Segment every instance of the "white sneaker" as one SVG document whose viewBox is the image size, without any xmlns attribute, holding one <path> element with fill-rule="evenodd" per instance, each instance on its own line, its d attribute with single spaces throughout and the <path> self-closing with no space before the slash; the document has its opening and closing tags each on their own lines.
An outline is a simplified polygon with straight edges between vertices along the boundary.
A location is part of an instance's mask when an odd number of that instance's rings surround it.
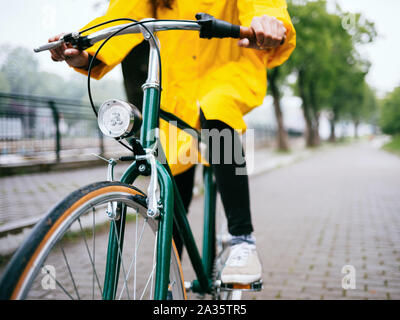
<svg viewBox="0 0 400 320">
<path fill-rule="evenodd" d="M 241 243 L 231 246 L 229 256 L 224 267 L 221 275 L 221 279 L 223 283 L 233 283 L 248 284 L 252 283 L 261 279 L 262 275 L 262 269 L 260 261 L 254 244 L 250 244 L 246 242 L 241 242 Z"/>
</svg>

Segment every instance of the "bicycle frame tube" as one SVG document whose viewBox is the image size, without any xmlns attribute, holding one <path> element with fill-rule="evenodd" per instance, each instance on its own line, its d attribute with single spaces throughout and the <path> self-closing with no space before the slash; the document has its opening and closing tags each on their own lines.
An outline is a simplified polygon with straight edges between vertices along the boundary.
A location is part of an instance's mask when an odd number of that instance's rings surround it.
<svg viewBox="0 0 400 320">
<path fill-rule="evenodd" d="M 213 178 L 213 174 L 211 166 L 205 166 L 203 174 L 204 186 L 204 218 L 203 241 L 203 265 L 207 273 L 208 277 L 212 278 L 213 274 L 213 267 L 215 256 L 215 238 L 216 198 L 217 193 L 216 184 Z"/>
<path fill-rule="evenodd" d="M 160 195 L 163 205 L 157 238 L 157 247 L 162 249 L 157 251 L 156 280 L 154 299 L 166 299 L 169 281 L 169 274 L 171 254 L 172 232 L 172 225 L 175 223 L 182 237 L 197 278 L 193 283 L 193 290 L 200 293 L 210 293 L 212 270 L 215 252 L 215 208 L 216 190 L 212 178 L 212 171 L 206 169 L 205 178 L 205 186 L 207 190 L 205 197 L 205 222 L 203 244 L 203 258 L 201 258 L 188 221 L 186 216 L 186 212 L 176 184 L 169 167 L 167 163 L 163 164 L 157 161 L 158 180 L 160 185 Z M 158 104 L 160 85 L 158 79 L 159 68 L 156 47 L 153 39 L 147 39 L 150 43 L 148 78 L 142 88 L 144 92 L 143 107 L 143 121 L 141 131 L 141 143 L 144 149 L 150 149 L 156 141 L 159 122 Z M 118 245 L 113 232 L 119 232 L 124 230 L 124 220 L 116 224 L 117 230 L 111 224 L 107 257 L 106 276 L 108 280 L 104 285 L 104 299 L 112 299 L 115 295 L 120 263 L 118 255 Z M 121 182 L 132 184 L 140 174 L 136 161 L 130 165 L 121 178 Z M 163 153 L 162 147 L 158 146 L 159 154 Z M 107 277 L 108 271 L 111 277 Z M 121 239 L 121 246 L 124 239 Z"/>
<path fill-rule="evenodd" d="M 144 148 L 150 148 L 156 141 L 155 131 L 158 126 L 158 110 L 159 88 L 158 77 L 159 67 L 157 57 L 156 47 L 153 39 L 148 39 L 150 43 L 150 49 L 148 77 L 147 81 L 143 86 L 144 95 L 143 104 L 143 121 L 141 131 L 141 143 Z M 110 225 L 109 242 L 107 252 L 107 257 L 106 270 L 103 294 L 103 299 L 107 300 L 115 298 L 116 291 L 120 266 L 119 250 L 118 247 L 123 245 L 123 237 L 120 238 L 120 243 L 118 243 L 117 238 L 114 234 L 122 234 L 125 228 L 125 219 L 121 219 Z M 121 182 L 125 183 L 132 184 L 140 174 L 138 170 L 136 162 L 133 162 L 126 171 L 121 178 Z M 156 288 L 155 295 L 158 299 L 165 299 L 166 295 L 165 283 L 165 275 L 160 278 L 163 279 L 161 285 Z M 163 227 L 166 223 L 161 223 L 158 237 L 158 241 L 165 241 L 165 231 L 169 228 Z M 165 193 L 162 198 L 168 198 L 167 190 L 171 190 L 168 183 L 164 182 L 164 189 Z M 162 266 L 161 260 L 157 255 L 157 267 L 159 264 L 159 259 Z M 165 180 L 165 175 L 161 173 L 161 177 Z M 168 254 L 163 252 L 164 256 L 170 254 L 170 249 Z M 158 276 L 159 272 L 158 266 L 156 274 Z M 171 246 L 171 239 L 168 244 Z M 124 216 L 124 211 L 120 217 Z M 169 273 L 169 263 L 168 265 L 168 275 Z M 156 280 L 156 285 L 160 282 Z"/>
<path fill-rule="evenodd" d="M 156 271 L 156 278 L 154 300 L 165 300 L 167 296 L 169 281 L 170 261 L 171 257 L 173 216 L 174 216 L 174 191 L 171 178 L 165 167 L 158 162 L 157 166 L 160 188 L 160 195 L 163 206 L 162 210 L 162 218 L 159 223 L 157 242 L 157 248 L 162 248 L 162 250 L 157 250 Z"/>
</svg>

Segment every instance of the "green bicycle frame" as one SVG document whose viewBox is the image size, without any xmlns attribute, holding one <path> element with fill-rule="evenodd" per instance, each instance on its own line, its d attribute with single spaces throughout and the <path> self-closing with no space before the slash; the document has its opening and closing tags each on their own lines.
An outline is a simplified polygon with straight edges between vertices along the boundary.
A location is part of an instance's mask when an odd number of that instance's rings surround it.
<svg viewBox="0 0 400 320">
<path fill-rule="evenodd" d="M 188 221 L 185 209 L 176 184 L 168 164 L 157 160 L 157 170 L 161 201 L 163 205 L 159 221 L 159 226 L 157 234 L 157 241 L 156 274 L 154 300 L 166 300 L 168 290 L 173 226 L 174 223 L 181 236 L 187 251 L 197 278 L 192 284 L 192 290 L 201 294 L 211 293 L 212 285 L 212 274 L 215 255 L 215 222 L 216 188 L 211 167 L 204 167 L 205 198 L 204 203 L 204 222 L 203 249 L 201 257 Z M 143 87 L 144 94 L 143 105 L 143 121 L 141 131 L 141 143 L 144 149 L 149 149 L 155 143 L 157 138 L 154 134 L 158 129 L 159 117 L 159 95 L 160 86 L 158 82 L 158 64 L 156 46 L 150 38 L 149 75 L 147 80 Z M 103 293 L 103 299 L 114 299 L 116 292 L 121 261 L 119 244 L 122 248 L 125 225 L 125 218 L 126 210 L 122 207 L 121 218 L 110 226 L 109 240 L 107 254 L 106 272 Z M 125 172 L 120 181 L 131 185 L 139 175 L 144 174 L 139 171 L 137 163 L 133 162 Z M 158 154 L 164 156 L 162 148 L 158 145 Z"/>
</svg>

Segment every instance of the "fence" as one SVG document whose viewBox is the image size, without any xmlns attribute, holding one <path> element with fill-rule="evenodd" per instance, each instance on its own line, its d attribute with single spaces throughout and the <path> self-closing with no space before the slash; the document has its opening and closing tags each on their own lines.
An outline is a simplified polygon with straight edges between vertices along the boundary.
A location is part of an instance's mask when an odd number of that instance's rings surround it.
<svg viewBox="0 0 400 320">
<path fill-rule="evenodd" d="M 0 93 L 0 165 L 17 162 L 29 159 L 44 159 L 59 162 L 62 156 L 76 156 L 83 153 L 87 154 L 93 152 L 99 154 L 105 154 L 105 139 L 98 128 L 96 119 L 90 107 L 78 101 L 45 97 L 11 94 Z"/>
<path fill-rule="evenodd" d="M 124 154 L 128 151 L 123 148 L 112 139 L 103 137 L 98 127 L 96 119 L 90 106 L 79 101 L 46 97 L 4 93 L 0 93 L 0 166 L 16 165 L 29 161 L 57 163 L 66 158 L 73 159 L 90 155 L 91 153 L 102 154 Z M 255 141 L 256 145 L 273 143 L 275 139 L 275 127 L 264 125 L 252 127 L 255 131 Z"/>
</svg>

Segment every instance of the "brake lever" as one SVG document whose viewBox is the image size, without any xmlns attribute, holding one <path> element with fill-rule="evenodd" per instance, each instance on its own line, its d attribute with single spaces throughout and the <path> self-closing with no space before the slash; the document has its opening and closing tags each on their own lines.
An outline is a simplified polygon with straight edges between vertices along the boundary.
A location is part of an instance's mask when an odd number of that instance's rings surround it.
<svg viewBox="0 0 400 320">
<path fill-rule="evenodd" d="M 62 36 L 59 40 L 52 42 L 46 44 L 37 48 L 34 48 L 34 52 L 36 53 L 44 51 L 49 50 L 55 49 L 59 47 L 64 43 L 70 43 L 73 47 L 78 49 L 79 50 L 84 50 L 92 46 L 89 39 L 88 40 L 88 36 L 84 36 L 82 37 L 79 32 L 72 32 Z"/>
</svg>

